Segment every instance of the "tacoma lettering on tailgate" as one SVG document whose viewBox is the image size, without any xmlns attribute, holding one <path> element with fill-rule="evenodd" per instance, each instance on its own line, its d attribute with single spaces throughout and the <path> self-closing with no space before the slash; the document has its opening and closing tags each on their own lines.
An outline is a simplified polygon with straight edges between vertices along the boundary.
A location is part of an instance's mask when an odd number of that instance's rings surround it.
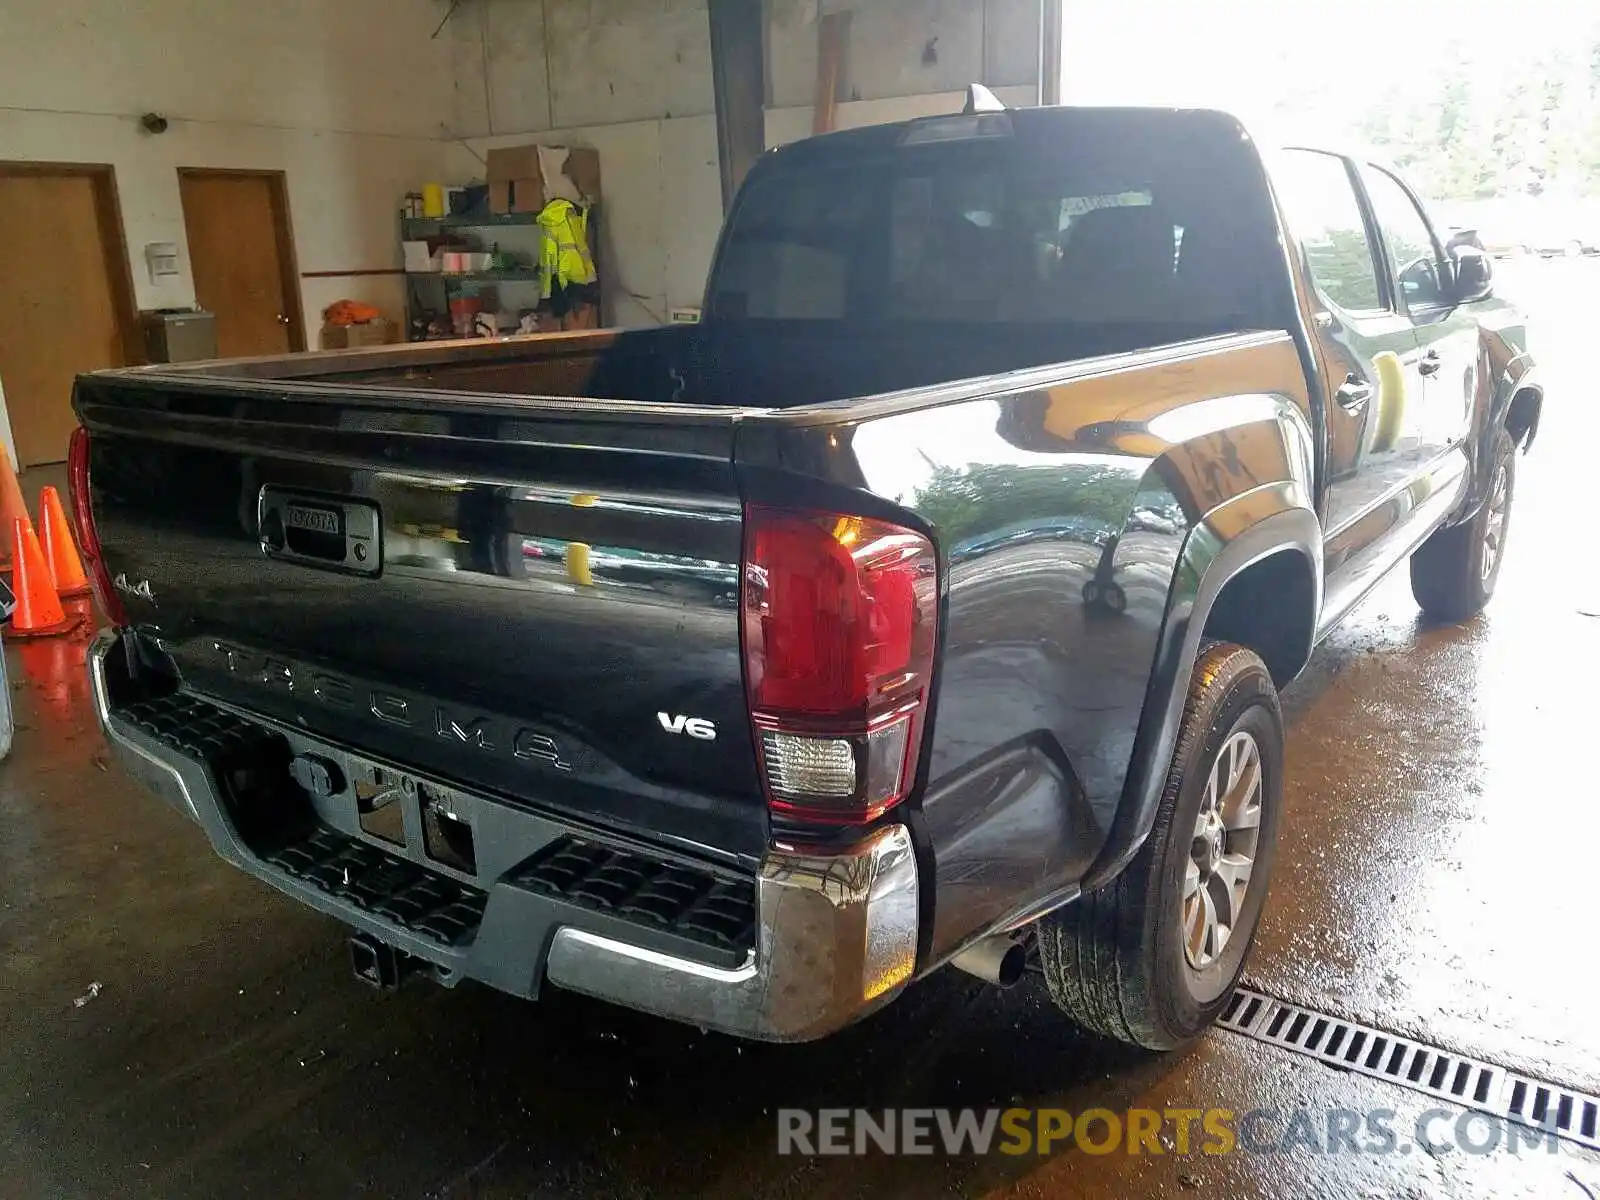
<svg viewBox="0 0 1600 1200">
<path fill-rule="evenodd" d="M 357 714 L 364 710 L 375 719 L 394 726 L 431 731 L 437 738 L 565 771 L 573 770 L 571 756 L 550 732 L 530 726 L 514 726 L 503 718 L 445 705 L 437 701 L 410 697 L 275 656 L 216 641 L 210 643 L 214 666 L 225 670 L 229 675 L 284 694 L 314 700 L 335 709 Z"/>
</svg>

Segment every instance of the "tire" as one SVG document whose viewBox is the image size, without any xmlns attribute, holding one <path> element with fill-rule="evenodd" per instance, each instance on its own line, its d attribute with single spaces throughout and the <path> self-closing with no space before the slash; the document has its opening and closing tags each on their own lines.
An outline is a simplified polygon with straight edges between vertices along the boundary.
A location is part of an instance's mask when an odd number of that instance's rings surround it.
<svg viewBox="0 0 1600 1200">
<path fill-rule="evenodd" d="M 1115 613 L 1121 614 L 1126 610 L 1127 602 L 1126 594 L 1120 585 L 1113 583 L 1106 585 L 1103 591 L 1102 600 L 1106 608 Z"/>
<path fill-rule="evenodd" d="M 1501 427 L 1496 434 L 1488 497 L 1472 518 L 1458 525 L 1438 530 L 1414 552 L 1409 565 L 1413 595 L 1424 613 L 1433 620 L 1456 624 L 1474 616 L 1485 607 L 1493 593 L 1504 560 L 1505 540 L 1509 531 L 1516 472 L 1515 445 L 1508 431 Z"/>
<path fill-rule="evenodd" d="M 1151 833 L 1137 855 L 1116 879 L 1040 920 L 1038 932 L 1039 959 L 1053 1002 L 1077 1024 L 1093 1033 L 1149 1049 L 1168 1050 L 1198 1037 L 1217 1019 L 1241 977 L 1269 885 L 1282 810 L 1283 724 L 1276 690 L 1266 666 L 1254 652 L 1236 645 L 1215 643 L 1203 649 L 1196 666 L 1174 754 Z M 1229 935 L 1210 959 L 1197 962 L 1186 940 L 1192 929 L 1186 885 L 1203 839 L 1196 836 L 1214 767 L 1225 749 L 1232 753 L 1244 733 L 1254 742 L 1259 768 L 1259 822 L 1253 837 L 1254 864 Z M 1229 850 L 1242 848 L 1227 834 Z"/>
<path fill-rule="evenodd" d="M 1084 584 L 1081 590 L 1082 598 L 1085 605 L 1091 607 L 1097 606 L 1101 599 L 1101 585 L 1094 580 L 1090 580 Z"/>
</svg>

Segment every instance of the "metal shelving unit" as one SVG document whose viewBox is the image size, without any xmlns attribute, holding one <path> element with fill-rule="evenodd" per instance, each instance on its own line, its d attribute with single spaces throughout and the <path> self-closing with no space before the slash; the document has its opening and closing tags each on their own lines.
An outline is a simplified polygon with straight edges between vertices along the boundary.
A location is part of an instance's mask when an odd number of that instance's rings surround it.
<svg viewBox="0 0 1600 1200">
<path fill-rule="evenodd" d="M 450 297 L 465 285 L 500 283 L 536 284 L 542 281 L 543 273 L 535 265 L 510 269 L 466 272 L 406 271 L 406 337 L 410 340 L 414 320 L 424 313 L 433 314 L 449 307 Z M 537 213 L 491 214 L 482 213 L 434 218 L 400 218 L 401 240 L 418 241 L 435 237 L 447 231 L 483 231 L 478 241 L 492 242 L 492 231 L 498 229 L 529 229 L 537 227 Z M 438 297 L 442 291 L 443 305 L 430 302 L 428 296 Z"/>
<path fill-rule="evenodd" d="M 483 281 L 539 281 L 543 273 L 536 268 L 517 268 L 513 269 L 475 272 L 445 272 L 441 271 L 407 272 L 408 277 L 427 279 Z"/>
<path fill-rule="evenodd" d="M 471 228 L 489 228 L 531 226 L 537 223 L 537 213 L 510 213 L 506 214 L 484 214 L 442 217 L 438 218 L 401 218 L 402 236 L 410 240 L 446 229 Z"/>
<path fill-rule="evenodd" d="M 440 279 L 444 297 L 444 308 L 448 310 L 450 293 L 461 284 L 484 283 L 503 283 L 524 284 L 541 282 L 543 274 L 539 267 L 529 266 L 506 270 L 470 272 L 406 272 L 406 305 L 405 336 L 409 341 L 414 318 L 424 312 L 437 312 L 438 308 L 425 302 L 433 286 L 423 281 Z M 414 241 L 435 237 L 446 231 L 482 231 L 491 235 L 478 240 L 492 242 L 492 231 L 498 229 L 537 229 L 537 214 L 520 212 L 505 214 L 484 213 L 428 218 L 400 217 L 401 240 Z M 603 273 L 598 234 L 598 205 L 589 205 L 590 250 L 597 272 Z"/>
</svg>

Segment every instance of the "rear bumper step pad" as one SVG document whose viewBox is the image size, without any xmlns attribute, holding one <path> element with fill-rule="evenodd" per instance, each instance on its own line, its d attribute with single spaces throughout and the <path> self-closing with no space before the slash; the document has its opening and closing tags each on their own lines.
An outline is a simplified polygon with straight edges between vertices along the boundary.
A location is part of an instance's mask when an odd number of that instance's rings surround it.
<svg viewBox="0 0 1600 1200">
<path fill-rule="evenodd" d="M 513 882 L 525 888 L 732 951 L 754 946 L 755 899 L 753 882 L 725 880 L 675 864 L 660 862 L 573 837 L 562 837 L 513 875 Z"/>
<path fill-rule="evenodd" d="M 304 840 L 267 855 L 268 862 L 330 894 L 446 946 L 466 945 L 475 937 L 487 903 L 487 893 L 455 882 L 368 844 L 321 828 Z"/>
</svg>

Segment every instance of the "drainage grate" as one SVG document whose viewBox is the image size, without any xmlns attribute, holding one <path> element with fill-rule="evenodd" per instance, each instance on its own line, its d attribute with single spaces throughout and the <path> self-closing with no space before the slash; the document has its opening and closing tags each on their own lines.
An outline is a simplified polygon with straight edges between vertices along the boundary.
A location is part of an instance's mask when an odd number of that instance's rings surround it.
<svg viewBox="0 0 1600 1200">
<path fill-rule="evenodd" d="M 1321 1061 L 1337 1068 L 1384 1080 L 1478 1112 L 1548 1131 L 1592 1149 L 1600 1150 L 1600 1098 L 1551 1084 L 1476 1059 L 1304 1008 L 1244 987 L 1236 990 L 1218 1023 L 1223 1028 Z"/>
</svg>

